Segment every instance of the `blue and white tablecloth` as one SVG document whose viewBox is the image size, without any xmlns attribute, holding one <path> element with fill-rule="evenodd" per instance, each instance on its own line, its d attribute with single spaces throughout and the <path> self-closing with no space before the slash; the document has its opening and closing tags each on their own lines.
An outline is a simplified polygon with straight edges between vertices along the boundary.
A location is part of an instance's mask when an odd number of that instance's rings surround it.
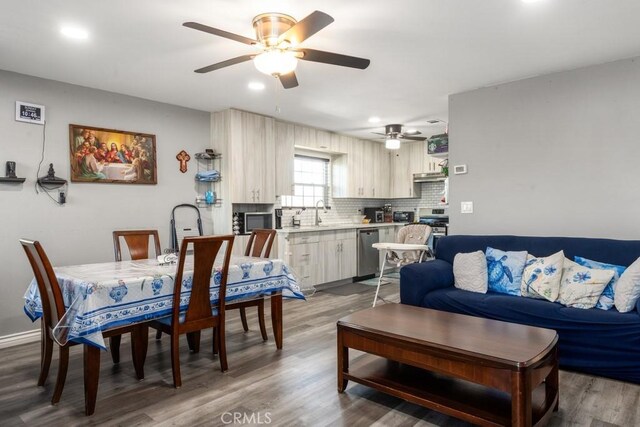
<svg viewBox="0 0 640 427">
<path fill-rule="evenodd" d="M 71 341 L 92 344 L 104 349 L 103 330 L 166 316 L 171 313 L 176 265 L 159 265 L 155 259 L 117 262 L 60 267 L 54 269 L 62 292 L 67 312 L 54 329 L 54 338 L 61 344 Z M 294 276 L 282 260 L 245 257 L 232 257 L 229 268 L 225 302 L 282 292 L 283 297 L 304 299 Z M 25 295 L 24 312 L 34 321 L 42 316 L 42 305 L 36 281 L 33 279 Z M 185 261 L 181 297 L 181 310 L 186 310 L 190 298 L 193 266 L 193 261 L 191 257 Z M 219 300 L 220 264 L 217 260 L 211 276 L 210 297 L 213 304 Z"/>
</svg>

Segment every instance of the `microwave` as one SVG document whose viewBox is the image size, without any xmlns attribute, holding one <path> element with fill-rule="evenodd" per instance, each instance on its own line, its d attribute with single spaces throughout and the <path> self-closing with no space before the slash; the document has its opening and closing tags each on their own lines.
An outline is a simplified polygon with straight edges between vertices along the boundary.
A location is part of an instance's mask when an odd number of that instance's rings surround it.
<svg viewBox="0 0 640 427">
<path fill-rule="evenodd" d="M 233 214 L 233 234 L 240 235 L 250 234 L 253 230 L 260 229 L 273 229 L 273 214 L 269 212 L 237 212 Z"/>
<path fill-rule="evenodd" d="M 410 223 L 414 222 L 414 220 L 415 216 L 413 211 L 394 211 L 393 214 L 393 222 Z"/>
</svg>

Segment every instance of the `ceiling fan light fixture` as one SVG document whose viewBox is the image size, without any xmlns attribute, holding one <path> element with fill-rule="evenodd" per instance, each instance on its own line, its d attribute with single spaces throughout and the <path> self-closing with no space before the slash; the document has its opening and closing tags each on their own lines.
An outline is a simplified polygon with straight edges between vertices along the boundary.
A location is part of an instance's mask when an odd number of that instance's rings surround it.
<svg viewBox="0 0 640 427">
<path fill-rule="evenodd" d="M 401 148 L 400 147 L 400 140 L 396 138 L 387 138 L 385 142 L 385 148 L 393 150 Z"/>
<path fill-rule="evenodd" d="M 276 49 L 272 49 L 264 52 L 256 56 L 253 61 L 256 68 L 261 72 L 268 75 L 281 75 L 290 73 L 296 69 L 298 60 L 294 52 Z"/>
</svg>

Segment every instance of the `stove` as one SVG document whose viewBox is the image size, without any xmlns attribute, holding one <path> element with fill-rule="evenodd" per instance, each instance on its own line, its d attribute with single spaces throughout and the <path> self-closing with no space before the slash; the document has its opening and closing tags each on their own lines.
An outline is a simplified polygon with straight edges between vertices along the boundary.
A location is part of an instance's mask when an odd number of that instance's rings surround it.
<svg viewBox="0 0 640 427">
<path fill-rule="evenodd" d="M 433 230 L 428 242 L 429 247 L 435 252 L 438 240 L 448 234 L 449 217 L 446 206 L 442 208 L 418 208 L 418 214 L 419 222 L 421 223 L 430 225 Z"/>
</svg>

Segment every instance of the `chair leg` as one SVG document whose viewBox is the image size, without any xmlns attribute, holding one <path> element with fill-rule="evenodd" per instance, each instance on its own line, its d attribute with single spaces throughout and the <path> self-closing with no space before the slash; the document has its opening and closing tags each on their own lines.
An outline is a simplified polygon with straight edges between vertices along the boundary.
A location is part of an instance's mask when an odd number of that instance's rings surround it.
<svg viewBox="0 0 640 427">
<path fill-rule="evenodd" d="M 239 308 L 241 320 L 244 331 L 246 332 L 249 330 L 247 320 L 245 307 L 241 307 Z"/>
<path fill-rule="evenodd" d="M 120 355 L 120 351 L 121 335 L 115 335 L 109 338 L 109 345 L 112 358 L 114 364 L 118 364 L 119 363 Z"/>
<path fill-rule="evenodd" d="M 54 343 L 52 339 L 49 336 L 43 323 L 42 335 L 41 340 L 41 368 L 40 375 L 38 381 L 38 386 L 43 386 L 47 378 L 51 362 Z"/>
<path fill-rule="evenodd" d="M 60 346 L 59 351 L 58 374 L 53 396 L 51 402 L 53 406 L 58 403 L 60 399 L 64 386 L 66 378 L 68 366 L 69 356 L 69 346 Z"/>
<path fill-rule="evenodd" d="M 219 343 L 219 338 L 217 333 L 217 329 L 215 326 L 213 329 L 213 354 L 216 355 L 218 354 L 219 350 L 218 351 Z"/>
<path fill-rule="evenodd" d="M 181 387 L 180 361 L 179 360 L 179 336 L 176 332 L 176 334 L 171 335 L 171 360 L 173 377 L 174 387 L 177 388 Z"/>
<path fill-rule="evenodd" d="M 199 352 L 200 344 L 200 331 L 194 331 L 196 332 L 187 333 L 187 339 L 189 348 L 193 353 L 197 353 Z"/>
<path fill-rule="evenodd" d="M 221 371 L 223 372 L 228 370 L 228 367 L 226 351 L 226 346 L 225 329 L 224 325 L 218 325 L 217 329 L 218 349 L 221 367 Z"/>
<path fill-rule="evenodd" d="M 259 301 L 258 308 L 258 317 L 260 329 L 263 341 L 267 341 L 268 337 L 266 329 L 265 319 L 264 306 L 264 298 L 263 298 Z"/>
<path fill-rule="evenodd" d="M 161 330 L 157 330 L 156 335 L 156 340 L 160 340 L 162 336 L 162 332 Z"/>
<path fill-rule="evenodd" d="M 374 299 L 373 304 L 373 308 L 374 306 L 375 308 L 378 297 L 379 291 L 384 273 L 385 265 L 386 267 L 386 254 L 383 260 L 382 265 L 380 270 L 380 274 L 378 282 Z"/>
</svg>

